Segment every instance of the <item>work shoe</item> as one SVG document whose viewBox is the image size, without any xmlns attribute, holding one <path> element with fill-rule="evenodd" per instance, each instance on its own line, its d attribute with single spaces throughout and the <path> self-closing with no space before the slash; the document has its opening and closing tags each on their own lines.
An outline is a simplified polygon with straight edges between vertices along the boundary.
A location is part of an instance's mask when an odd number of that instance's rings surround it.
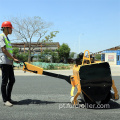
<svg viewBox="0 0 120 120">
<path fill-rule="evenodd" d="M 10 107 L 14 105 L 8 101 L 7 100 L 4 104 L 4 105 Z"/>
</svg>

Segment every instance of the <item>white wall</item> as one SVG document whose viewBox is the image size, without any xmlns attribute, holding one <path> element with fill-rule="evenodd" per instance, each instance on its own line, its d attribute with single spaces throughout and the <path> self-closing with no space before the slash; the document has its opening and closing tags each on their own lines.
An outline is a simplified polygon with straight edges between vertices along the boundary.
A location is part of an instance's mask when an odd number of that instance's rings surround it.
<svg viewBox="0 0 120 120">
<path fill-rule="evenodd" d="M 105 53 L 105 62 L 109 62 L 109 64 L 114 65 L 118 64 L 117 63 L 116 57 L 116 53 Z"/>
</svg>

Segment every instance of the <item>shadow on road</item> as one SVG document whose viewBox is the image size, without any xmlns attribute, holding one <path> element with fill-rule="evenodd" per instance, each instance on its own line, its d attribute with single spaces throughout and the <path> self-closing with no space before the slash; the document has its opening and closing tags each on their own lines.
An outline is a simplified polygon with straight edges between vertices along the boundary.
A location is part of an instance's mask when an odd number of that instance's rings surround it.
<svg viewBox="0 0 120 120">
<path fill-rule="evenodd" d="M 60 102 L 46 101 L 38 100 L 30 99 L 26 99 L 24 100 L 19 101 L 15 104 L 18 105 L 23 105 L 36 104 L 41 105 L 46 104 L 44 105 L 49 104 L 62 103 L 69 103 L 67 102 Z"/>
<path fill-rule="evenodd" d="M 104 110 L 109 109 L 107 110 L 112 109 L 120 109 L 120 104 L 117 103 L 117 102 L 110 100 L 109 103 L 105 104 L 96 105 L 94 104 L 90 104 L 84 103 L 81 99 L 81 103 L 80 101 L 78 106 L 84 106 L 82 105 L 86 106 L 83 108 L 92 109 L 97 109 L 95 110 L 106 109 Z M 48 104 L 63 103 L 69 104 L 73 105 L 71 103 L 67 102 L 60 102 L 46 101 L 39 100 L 29 99 L 24 99 L 26 100 L 22 100 L 16 103 L 16 105 L 27 105 L 31 104 L 44 105 L 42 104 L 46 105 Z"/>
<path fill-rule="evenodd" d="M 36 100 L 28 99 L 24 99 L 26 100 L 22 100 L 15 104 L 18 105 L 23 105 L 36 104 L 54 104 L 55 102 L 50 101 L 46 101 Z"/>
<path fill-rule="evenodd" d="M 110 100 L 109 105 L 110 105 L 110 109 L 120 109 L 120 104 L 117 103 L 117 102 Z"/>
</svg>

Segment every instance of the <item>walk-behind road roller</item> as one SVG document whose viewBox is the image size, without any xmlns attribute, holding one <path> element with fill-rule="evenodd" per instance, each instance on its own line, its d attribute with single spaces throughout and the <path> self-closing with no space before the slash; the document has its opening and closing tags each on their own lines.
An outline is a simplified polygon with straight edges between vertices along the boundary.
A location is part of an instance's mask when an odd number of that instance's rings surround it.
<svg viewBox="0 0 120 120">
<path fill-rule="evenodd" d="M 66 81 L 72 85 L 71 91 L 70 93 L 71 97 L 70 102 L 75 105 L 78 104 L 78 100 L 77 99 L 80 94 L 81 99 L 86 103 L 104 104 L 108 103 L 110 99 L 117 100 L 119 99 L 119 97 L 117 89 L 115 85 L 114 79 L 113 81 L 112 79 L 111 72 L 110 68 L 109 63 L 105 62 L 97 63 L 91 63 L 90 55 L 88 50 L 87 49 L 84 53 L 83 58 L 82 65 L 74 65 L 73 70 L 73 75 L 68 76 L 54 73 L 49 72 L 45 71 L 42 70 L 44 69 L 33 65 L 26 62 L 24 62 L 23 71 L 27 71 L 32 72 L 38 74 L 45 75 L 62 79 L 66 80 Z M 75 96 L 74 94 L 74 90 L 76 86 L 77 90 L 77 92 Z M 84 62 L 85 60 L 89 61 L 89 64 L 85 64 Z M 85 56 L 86 52 L 88 52 L 88 57 Z M 113 88 L 113 92 L 112 90 Z"/>
</svg>

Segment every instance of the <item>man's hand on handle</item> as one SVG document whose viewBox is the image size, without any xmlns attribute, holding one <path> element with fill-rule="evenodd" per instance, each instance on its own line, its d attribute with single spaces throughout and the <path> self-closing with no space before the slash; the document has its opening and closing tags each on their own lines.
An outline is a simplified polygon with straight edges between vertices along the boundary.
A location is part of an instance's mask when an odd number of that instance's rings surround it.
<svg viewBox="0 0 120 120">
<path fill-rule="evenodd" d="M 17 63 L 21 63 L 20 62 L 18 59 L 14 58 L 13 61 Z"/>
</svg>

